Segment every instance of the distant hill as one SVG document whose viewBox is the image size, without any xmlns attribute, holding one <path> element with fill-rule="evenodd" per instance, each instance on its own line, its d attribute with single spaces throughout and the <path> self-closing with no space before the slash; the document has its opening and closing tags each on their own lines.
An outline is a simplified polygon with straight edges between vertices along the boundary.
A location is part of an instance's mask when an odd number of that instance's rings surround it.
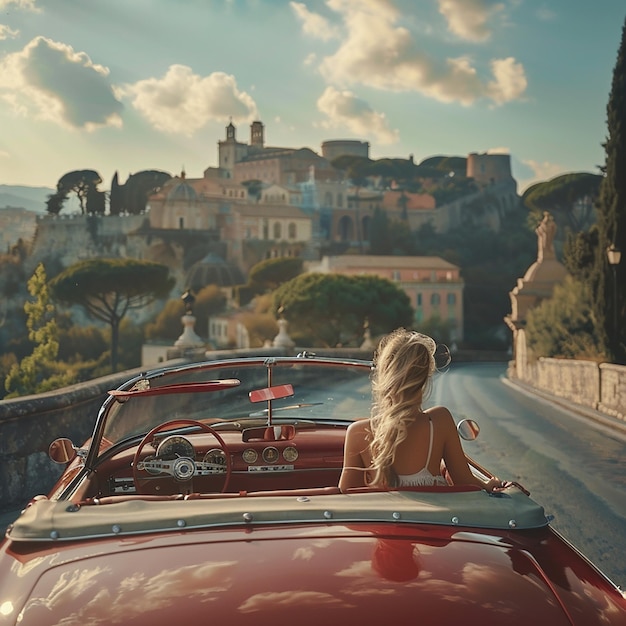
<svg viewBox="0 0 626 626">
<path fill-rule="evenodd" d="M 22 208 L 44 214 L 46 211 L 46 202 L 48 195 L 55 193 L 56 189 L 52 188 L 0 184 L 0 210 L 6 207 L 11 207 Z"/>
</svg>

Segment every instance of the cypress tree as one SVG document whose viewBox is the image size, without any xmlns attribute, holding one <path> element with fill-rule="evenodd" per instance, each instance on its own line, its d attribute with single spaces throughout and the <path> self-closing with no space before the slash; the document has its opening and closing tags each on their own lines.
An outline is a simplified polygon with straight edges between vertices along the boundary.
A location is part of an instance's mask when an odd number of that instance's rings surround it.
<svg viewBox="0 0 626 626">
<path fill-rule="evenodd" d="M 122 212 L 123 208 L 122 203 L 122 198 L 123 194 L 118 179 L 118 174 L 117 170 L 114 174 L 111 185 L 109 200 L 109 211 L 111 215 L 118 215 Z"/>
<path fill-rule="evenodd" d="M 611 90 L 607 106 L 607 124 L 608 136 L 604 144 L 606 159 L 603 167 L 604 177 L 601 183 L 597 207 L 598 211 L 598 245 L 596 249 L 594 267 L 591 277 L 599 339 L 604 346 L 608 355 L 617 363 L 626 364 L 626 326 L 624 322 L 626 315 L 626 258 L 621 258 L 621 263 L 615 267 L 608 265 L 607 248 L 613 244 L 622 251 L 622 256 L 626 257 L 626 20 L 622 29 L 622 37 L 613 74 Z M 613 320 L 617 310 L 617 323 Z"/>
</svg>

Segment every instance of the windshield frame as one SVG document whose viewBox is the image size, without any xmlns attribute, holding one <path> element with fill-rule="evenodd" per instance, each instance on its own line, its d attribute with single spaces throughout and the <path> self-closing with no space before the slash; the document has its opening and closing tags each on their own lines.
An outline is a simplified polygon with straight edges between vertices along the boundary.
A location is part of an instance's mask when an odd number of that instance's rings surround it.
<svg viewBox="0 0 626 626">
<path fill-rule="evenodd" d="M 109 396 L 100 409 L 86 463 L 87 468 L 94 468 L 103 453 L 127 440 L 134 441 L 143 436 L 155 426 L 166 421 L 178 419 L 198 419 L 207 423 L 235 423 L 267 419 L 273 423 L 284 423 L 288 420 L 315 423 L 343 423 L 369 417 L 371 409 L 371 380 L 372 362 L 358 359 L 295 357 L 254 357 L 201 362 L 182 366 L 164 367 L 138 376 L 121 385 L 117 391 L 134 391 L 129 395 Z M 249 400 L 249 391 L 293 383 L 294 395 L 254 404 Z M 212 391 L 203 390 L 199 382 L 237 380 L 239 385 L 218 386 Z M 349 394 L 339 403 L 332 393 L 340 391 L 342 385 L 349 388 Z M 193 411 L 198 409 L 200 403 L 205 403 L 200 414 L 194 417 Z M 184 403 L 192 409 L 181 412 L 177 406 Z M 139 390 L 154 390 L 160 388 L 160 393 L 143 393 Z M 220 414 L 211 414 L 211 410 L 221 410 Z M 168 406 L 175 408 L 166 416 Z M 181 385 L 185 385 L 185 391 L 180 392 Z M 127 422 L 132 417 L 135 423 Z"/>
</svg>

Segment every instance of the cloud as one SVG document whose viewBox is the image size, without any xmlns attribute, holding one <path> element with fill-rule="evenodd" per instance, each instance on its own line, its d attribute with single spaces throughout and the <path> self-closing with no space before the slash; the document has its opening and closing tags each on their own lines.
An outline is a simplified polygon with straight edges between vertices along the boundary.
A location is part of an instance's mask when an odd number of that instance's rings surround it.
<svg viewBox="0 0 626 626">
<path fill-rule="evenodd" d="M 235 121 L 250 121 L 258 116 L 257 107 L 251 96 L 239 90 L 234 77 L 221 72 L 216 72 L 204 77 L 194 74 L 189 67 L 179 64 L 170 66 L 163 78 L 149 78 L 124 87 L 120 93 L 130 97 L 134 108 L 149 121 L 151 125 L 162 132 L 179 133 L 190 136 L 210 121 L 226 121 L 231 118 Z"/>
<path fill-rule="evenodd" d="M 0 0 L 0 10 L 7 9 L 11 7 L 15 7 L 19 9 L 28 10 L 35 12 L 38 12 L 42 10 L 36 6 L 36 0 Z"/>
<path fill-rule="evenodd" d="M 527 160 L 522 160 L 522 167 L 518 167 L 520 188 L 524 191 L 534 184 L 550 180 L 564 173 L 566 170 L 560 165 L 546 161 L 540 162 L 529 159 Z"/>
<path fill-rule="evenodd" d="M 512 57 L 504 59 L 494 60 L 491 64 L 492 70 L 495 80 L 489 82 L 488 87 L 488 93 L 496 104 L 500 104 L 520 98 L 525 91 L 527 86 L 527 81 L 523 66 Z"/>
<path fill-rule="evenodd" d="M 3 24 L 0 24 L 0 40 L 18 37 L 19 31 L 11 29 L 11 28 Z"/>
<path fill-rule="evenodd" d="M 532 160 L 525 160 L 522 162 L 531 169 L 535 177 L 544 180 L 548 180 L 564 172 L 564 168 L 557 164 L 549 162 L 539 162 Z"/>
<path fill-rule="evenodd" d="M 327 120 L 321 124 L 326 128 L 346 127 L 353 133 L 360 136 L 374 136 L 380 144 L 389 144 L 397 142 L 399 138 L 399 131 L 390 129 L 388 122 L 384 114 L 375 111 L 364 101 L 357 97 L 350 91 L 340 91 L 329 85 L 317 101 L 318 110 L 327 116 Z"/>
<path fill-rule="evenodd" d="M 327 5 L 342 20 L 344 33 L 336 50 L 319 63 L 319 72 L 328 84 L 341 88 L 359 85 L 386 91 L 405 92 L 417 92 L 442 102 L 457 102 L 467 106 L 480 99 L 488 99 L 499 105 L 521 97 L 527 85 L 524 67 L 513 58 L 492 59 L 482 76 L 469 56 L 463 55 L 453 58 L 435 58 L 419 47 L 416 35 L 404 26 L 398 25 L 401 16 L 389 0 L 327 0 Z M 475 41 L 488 36 L 487 20 L 501 9 L 502 4 L 483 0 L 441 0 L 440 6 L 446 11 L 449 27 L 460 36 Z"/>
<path fill-rule="evenodd" d="M 509 154 L 510 156 L 510 150 L 508 147 L 500 146 L 499 146 L 487 149 L 487 154 L 492 154 L 490 155 L 499 154 Z"/>
<path fill-rule="evenodd" d="M 31 115 L 65 126 L 90 130 L 100 126 L 120 126 L 123 104 L 115 97 L 107 68 L 93 63 L 87 54 L 74 51 L 72 47 L 40 36 L 32 40 L 20 51 L 6 56 L 0 62 L 0 97 L 12 106 L 15 112 L 24 116 Z"/>
<path fill-rule="evenodd" d="M 289 4 L 296 16 L 302 22 L 302 29 L 305 34 L 325 41 L 339 36 L 339 31 L 335 27 L 331 25 L 327 19 L 320 15 L 309 11 L 304 3 L 298 2 L 290 2 Z"/>
<path fill-rule="evenodd" d="M 438 0 L 439 10 L 446 20 L 450 31 L 462 39 L 474 42 L 483 42 L 490 38 L 492 32 L 489 26 L 489 20 L 497 13 L 503 10 L 504 6 L 501 2 L 495 2 L 491 0 Z"/>
</svg>

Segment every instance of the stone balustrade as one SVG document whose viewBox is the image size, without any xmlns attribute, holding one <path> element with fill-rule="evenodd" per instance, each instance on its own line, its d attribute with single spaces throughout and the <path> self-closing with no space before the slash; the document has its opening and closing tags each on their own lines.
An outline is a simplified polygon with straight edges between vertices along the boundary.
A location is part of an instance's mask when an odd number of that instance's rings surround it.
<svg viewBox="0 0 626 626">
<path fill-rule="evenodd" d="M 523 368 L 509 367 L 509 378 L 519 380 L 528 386 L 574 403 L 626 421 L 626 366 L 582 360 L 547 358 L 542 357 L 533 362 L 527 362 Z"/>
</svg>

